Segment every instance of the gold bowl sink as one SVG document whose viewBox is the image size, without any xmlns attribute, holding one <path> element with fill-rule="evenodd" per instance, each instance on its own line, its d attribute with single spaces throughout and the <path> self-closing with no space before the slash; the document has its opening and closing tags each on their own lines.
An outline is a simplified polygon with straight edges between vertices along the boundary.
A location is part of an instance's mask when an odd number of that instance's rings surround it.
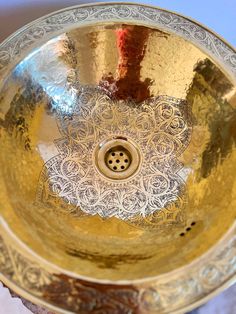
<svg viewBox="0 0 236 314">
<path fill-rule="evenodd" d="M 0 279 L 19 294 L 58 313 L 182 313 L 199 305 L 235 280 L 236 266 L 236 152 L 235 148 L 236 134 L 236 53 L 227 43 L 199 24 L 181 16 L 158 8 L 135 4 L 104 3 L 73 7 L 46 16 L 24 27 L 0 45 Z"/>
</svg>

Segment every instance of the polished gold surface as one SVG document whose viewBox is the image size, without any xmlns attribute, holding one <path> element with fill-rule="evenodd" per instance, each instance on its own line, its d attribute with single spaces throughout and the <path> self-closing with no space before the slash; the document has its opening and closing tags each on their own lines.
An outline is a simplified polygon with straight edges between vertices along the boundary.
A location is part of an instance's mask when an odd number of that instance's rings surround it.
<svg viewBox="0 0 236 314">
<path fill-rule="evenodd" d="M 235 114 L 233 108 L 225 98 L 228 94 L 234 90 L 234 86 L 212 60 L 191 44 L 178 37 L 145 27 L 120 24 L 84 27 L 59 36 L 35 51 L 19 64 L 5 82 L 1 92 L 1 111 L 2 115 L 1 142 L 1 167 L 3 171 L 1 180 L 7 190 L 1 198 L 2 213 L 9 225 L 25 243 L 40 255 L 66 269 L 90 277 L 113 280 L 123 280 L 143 278 L 160 274 L 186 264 L 209 249 L 231 225 L 235 215 L 230 202 L 233 191 L 235 168 L 234 134 Z M 57 146 L 66 154 L 66 149 L 78 142 L 78 149 L 73 146 L 74 162 L 84 157 L 79 155 L 86 154 L 86 147 L 81 148 L 79 144 L 87 141 L 92 132 L 86 125 L 72 117 L 71 122 L 63 119 L 70 119 L 73 106 L 80 105 L 78 116 L 83 115 L 84 121 L 93 114 L 93 109 L 87 108 L 86 97 L 93 97 L 88 93 L 98 93 L 95 106 L 104 110 L 104 133 L 101 138 L 108 138 L 113 132 L 125 137 L 131 125 L 123 125 L 121 130 L 117 114 L 110 117 L 109 103 L 116 101 L 117 110 L 125 108 L 124 119 L 136 123 L 137 108 L 145 101 L 163 95 L 184 99 L 186 109 L 190 108 L 193 117 L 192 138 L 186 150 L 178 157 L 182 164 L 182 177 L 185 182 L 185 188 L 181 200 L 180 208 L 171 208 L 176 206 L 174 199 L 169 206 L 173 213 L 170 221 L 165 217 L 165 208 L 153 212 L 154 216 L 162 212 L 161 224 L 146 213 L 136 215 L 137 225 L 115 217 L 104 217 L 89 214 L 79 215 L 70 200 L 63 199 L 63 193 L 58 186 L 58 194 L 45 204 L 41 194 L 39 201 L 35 199 L 44 163 L 58 155 Z M 57 126 L 67 122 L 70 141 L 72 136 L 77 137 L 67 148 L 60 147 L 61 132 Z M 148 133 L 154 131 L 147 125 L 153 121 L 147 116 L 140 116 L 140 124 Z M 67 170 L 71 176 L 76 175 L 76 167 L 71 160 Z M 193 229 L 183 237 L 179 237 L 192 222 L 197 222 Z M 96 191 L 87 191 L 88 195 L 92 202 L 96 202 Z M 152 148 L 145 136 L 143 148 L 148 151 Z M 169 115 L 170 107 L 167 99 L 164 114 Z M 182 123 L 177 114 L 172 123 Z M 111 193 L 117 188 L 115 184 L 110 191 L 110 197 L 117 197 Z M 92 156 L 86 155 L 83 161 L 88 162 Z M 50 193 L 48 185 L 42 193 Z M 166 155 L 165 147 L 168 143 L 163 142 L 163 151 Z M 151 218 L 150 225 L 142 227 Z M 70 189 L 69 180 L 67 185 L 63 189 Z M 108 109 L 102 107 L 106 100 Z M 163 133 L 171 139 L 171 133 Z M 95 89 L 102 84 L 101 91 Z M 110 129 L 110 118 L 114 131 Z M 80 102 L 80 94 L 85 98 Z M 123 105 L 129 106 L 129 112 Z M 179 210 L 182 217 L 177 216 Z M 136 85 L 143 86 L 140 90 Z M 169 123 L 167 118 L 163 123 Z M 98 186 L 104 183 L 96 182 Z"/>
<path fill-rule="evenodd" d="M 10 71 L 2 76 L 0 95 L 0 214 L 5 224 L 13 231 L 14 235 L 36 254 L 62 271 L 78 278 L 86 278 L 95 282 L 108 281 L 112 284 L 123 283 L 132 283 L 171 272 L 201 258 L 226 234 L 235 221 L 236 192 L 235 188 L 236 162 L 235 139 L 236 135 L 235 82 L 227 70 L 202 49 L 178 35 L 157 28 L 125 22 L 105 22 L 84 26 L 76 26 L 55 36 L 30 52 Z M 156 297 L 150 289 L 145 301 Z"/>
</svg>

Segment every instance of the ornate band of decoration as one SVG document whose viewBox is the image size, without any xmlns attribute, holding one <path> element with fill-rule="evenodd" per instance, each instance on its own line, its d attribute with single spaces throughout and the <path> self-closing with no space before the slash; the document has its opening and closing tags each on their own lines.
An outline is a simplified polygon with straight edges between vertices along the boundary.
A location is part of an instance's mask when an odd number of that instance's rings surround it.
<svg viewBox="0 0 236 314">
<path fill-rule="evenodd" d="M 188 266 L 192 270 L 180 269 L 172 273 L 170 282 L 170 274 L 159 277 L 156 281 L 152 280 L 134 285 L 119 285 L 91 284 L 87 282 L 61 275 L 56 274 L 53 269 L 43 270 L 36 260 L 33 262 L 25 257 L 24 250 L 18 251 L 12 247 L 0 236 L 0 258 L 1 280 L 5 278 L 21 288 L 23 282 L 29 294 L 48 303 L 48 306 L 59 306 L 63 309 L 74 312 L 89 313 L 131 313 L 168 313 L 190 308 L 194 303 L 199 301 L 228 282 L 235 276 L 236 266 L 236 249 L 235 226 L 221 242 L 203 257 L 200 262 L 194 262 Z M 236 77 L 236 54 L 234 50 L 213 34 L 197 24 L 176 14 L 159 9 L 135 4 L 100 4 L 92 6 L 84 6 L 67 9 L 40 19 L 21 30 L 5 41 L 0 47 L 0 73 L 8 72 L 8 66 L 14 66 L 23 56 L 29 50 L 36 46 L 39 41 L 45 41 L 53 37 L 59 32 L 76 25 L 81 25 L 92 22 L 111 21 L 134 22 L 160 28 L 180 35 L 203 49 L 218 62 L 226 68 L 231 76 Z M 73 297 L 69 294 L 73 289 Z M 93 303 L 87 302 L 92 299 Z"/>
<path fill-rule="evenodd" d="M 229 240 L 225 239 L 224 245 L 217 252 L 213 252 L 198 264 L 189 265 L 191 271 L 177 271 L 172 277 L 171 282 L 168 275 L 161 276 L 157 281 L 154 281 L 131 285 L 121 285 L 97 284 L 88 282 L 61 274 L 48 267 L 42 268 L 40 264 L 36 261 L 30 260 L 0 237 L 0 266 L 5 278 L 19 287 L 24 286 L 28 293 L 48 303 L 49 307 L 53 305 L 60 306 L 63 313 L 63 309 L 74 312 L 85 313 L 99 313 L 100 309 L 104 313 L 176 313 L 211 293 L 218 287 L 231 280 L 235 273 L 236 269 L 236 238 L 235 236 Z"/>
<path fill-rule="evenodd" d="M 204 49 L 217 60 L 229 69 L 230 72 L 235 73 L 236 69 L 236 55 L 235 51 L 209 31 L 185 18 L 173 13 L 157 8 L 134 4 L 100 4 L 92 6 L 81 6 L 63 10 L 40 19 L 22 29 L 4 42 L 0 47 L 0 69 L 3 69 L 15 60 L 17 62 L 24 52 L 36 45 L 40 41 L 51 38 L 58 32 L 77 24 L 81 25 L 92 22 L 111 21 L 134 22 L 164 29 L 164 30 L 173 32 L 183 37 Z"/>
</svg>

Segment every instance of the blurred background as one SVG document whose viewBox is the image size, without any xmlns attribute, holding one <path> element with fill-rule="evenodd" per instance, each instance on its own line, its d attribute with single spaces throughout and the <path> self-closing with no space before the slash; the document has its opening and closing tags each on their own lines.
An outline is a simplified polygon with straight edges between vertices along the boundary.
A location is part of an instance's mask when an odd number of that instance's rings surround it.
<svg viewBox="0 0 236 314">
<path fill-rule="evenodd" d="M 221 36 L 233 46 L 236 47 L 236 0 L 177 0 L 146 0 L 140 1 L 136 0 L 135 2 L 150 4 L 158 6 L 166 9 L 171 10 L 196 20 L 213 30 Z M 91 2 L 97 2 L 99 1 L 73 0 L 0 0 L 0 41 L 3 40 L 13 32 L 19 28 L 41 16 L 62 8 L 73 5 Z M 232 314 L 236 313 L 236 286 L 233 286 L 200 308 L 190 313 L 192 314 Z M 32 310 L 33 313 L 45 313 L 35 307 L 24 301 L 25 305 Z M 24 312 L 6 313 L 1 313 L 1 303 L 0 306 L 0 314 L 18 314 Z M 122 2 L 131 2 L 123 0 Z"/>
</svg>

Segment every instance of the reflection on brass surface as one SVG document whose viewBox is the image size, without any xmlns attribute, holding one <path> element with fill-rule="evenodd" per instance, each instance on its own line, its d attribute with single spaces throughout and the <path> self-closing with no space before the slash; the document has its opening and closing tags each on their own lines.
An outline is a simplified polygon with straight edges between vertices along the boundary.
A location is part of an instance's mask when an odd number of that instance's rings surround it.
<svg viewBox="0 0 236 314">
<path fill-rule="evenodd" d="M 235 270 L 233 264 L 235 240 L 232 235 L 216 251 L 212 249 L 234 223 L 236 195 L 235 189 L 236 161 L 235 145 L 236 131 L 234 55 L 222 41 L 223 57 L 206 44 L 203 38 L 213 38 L 217 49 L 218 39 L 199 26 L 173 14 L 157 9 L 134 5 L 120 5 L 110 4 L 74 9 L 53 15 L 40 22 L 43 26 L 26 31 L 34 33 L 34 41 L 30 43 L 24 38 L 28 52 L 18 56 L 14 48 L 0 48 L 0 65 L 2 77 L 0 84 L 0 249 L 0 276 L 50 306 L 78 313 L 163 313 L 172 312 L 183 308 L 205 296 L 228 280 Z M 195 40 L 186 40 L 187 35 L 177 27 L 182 22 L 191 36 Z M 44 38 L 36 48 L 33 42 Z M 90 24 L 83 24 L 82 20 L 87 20 Z M 10 229 L 15 237 L 10 236 Z"/>
<path fill-rule="evenodd" d="M 118 66 L 116 70 L 115 79 L 110 72 L 108 76 L 104 75 L 100 83 L 100 84 L 105 90 L 109 92 L 110 97 L 121 100 L 132 99 L 138 102 L 146 100 L 150 97 L 150 90 L 149 88 L 151 81 L 147 76 L 143 82 L 141 76 L 142 62 L 145 56 L 150 29 L 145 27 L 133 25 L 127 25 L 123 27 L 116 29 L 116 42 L 119 58 Z M 160 32 L 160 36 L 165 36 L 164 32 Z M 156 35 L 159 33 L 156 29 Z"/>
</svg>

